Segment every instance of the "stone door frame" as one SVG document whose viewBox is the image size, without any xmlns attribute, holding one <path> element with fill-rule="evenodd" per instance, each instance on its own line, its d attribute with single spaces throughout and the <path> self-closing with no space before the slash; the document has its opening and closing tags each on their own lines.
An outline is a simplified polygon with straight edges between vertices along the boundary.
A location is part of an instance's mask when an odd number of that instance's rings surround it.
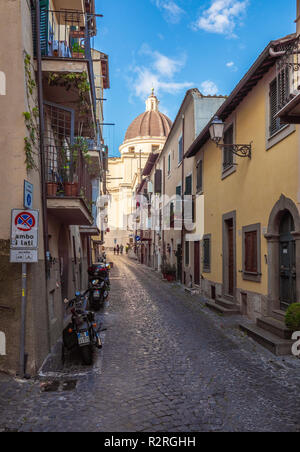
<svg viewBox="0 0 300 452">
<path fill-rule="evenodd" d="M 236 247 L 236 211 L 232 211 L 222 216 L 222 226 L 223 258 L 222 257 L 223 274 L 222 295 L 226 298 L 236 300 L 237 276 L 237 270 Z M 229 276 L 228 261 L 229 257 L 228 240 L 227 222 L 232 220 L 233 226 L 233 296 L 229 295 Z"/>
<path fill-rule="evenodd" d="M 295 203 L 290 199 L 282 195 L 274 206 L 269 217 L 268 231 L 265 237 L 268 243 L 268 315 L 270 315 L 273 310 L 280 310 L 280 280 L 279 255 L 280 249 L 279 245 L 280 239 L 280 225 L 283 215 L 287 212 L 289 212 L 293 218 L 295 226 L 295 230 L 292 234 L 296 243 L 296 272 L 297 276 L 296 285 L 296 291 L 297 299 L 300 300 L 300 217 L 298 209 Z"/>
</svg>

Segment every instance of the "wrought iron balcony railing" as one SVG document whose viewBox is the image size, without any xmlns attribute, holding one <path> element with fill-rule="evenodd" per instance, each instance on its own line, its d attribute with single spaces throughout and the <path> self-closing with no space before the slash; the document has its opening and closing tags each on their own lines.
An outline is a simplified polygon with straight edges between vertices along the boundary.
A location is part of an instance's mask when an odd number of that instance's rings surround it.
<svg viewBox="0 0 300 452">
<path fill-rule="evenodd" d="M 41 8 L 41 22 L 40 26 L 41 42 L 41 47 L 42 57 L 62 58 L 83 59 L 88 59 L 90 55 L 90 40 L 89 21 L 87 15 L 79 11 L 54 11 Z M 35 49 L 36 38 L 35 11 L 33 8 L 32 13 L 33 37 Z"/>
<path fill-rule="evenodd" d="M 286 50 L 282 57 L 278 59 L 277 66 L 277 79 L 276 83 L 277 87 L 276 94 L 277 111 L 279 111 L 287 105 L 296 95 L 300 93 L 300 38 L 298 38 L 286 45 Z"/>
<path fill-rule="evenodd" d="M 92 211 L 92 184 L 88 161 L 82 152 L 77 150 L 73 152 L 72 148 L 64 146 L 60 147 L 50 145 L 45 147 L 46 167 L 47 175 L 46 173 L 47 193 L 49 197 L 77 197 L 84 200 L 89 210 Z"/>
</svg>

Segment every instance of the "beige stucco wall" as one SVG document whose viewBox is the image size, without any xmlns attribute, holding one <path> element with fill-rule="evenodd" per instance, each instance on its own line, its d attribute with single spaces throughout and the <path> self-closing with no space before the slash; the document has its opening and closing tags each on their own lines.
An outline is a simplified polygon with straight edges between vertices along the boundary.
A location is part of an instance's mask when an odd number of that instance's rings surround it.
<svg viewBox="0 0 300 452">
<path fill-rule="evenodd" d="M 275 69 L 271 69 L 268 73 L 248 95 L 239 106 L 232 117 L 235 121 L 235 143 L 249 143 L 253 140 L 252 149 L 252 160 L 236 158 L 237 167 L 235 172 L 222 180 L 222 152 L 210 140 L 203 146 L 204 158 L 205 229 L 205 234 L 212 234 L 211 257 L 211 272 L 204 275 L 206 279 L 219 285 L 223 284 L 222 263 L 222 215 L 232 211 L 236 211 L 237 228 L 236 232 L 237 280 L 237 290 L 257 294 L 267 297 L 268 293 L 268 265 L 267 260 L 268 252 L 267 241 L 264 236 L 267 231 L 270 213 L 282 194 L 293 200 L 299 210 L 299 127 L 292 126 L 280 134 L 285 134 L 290 131 L 289 135 L 269 149 L 268 130 L 269 84 L 275 77 Z M 261 223 L 261 282 L 245 281 L 242 276 L 242 227 L 257 223 Z M 261 305 L 250 312 L 252 317 L 263 314 Z"/>
</svg>

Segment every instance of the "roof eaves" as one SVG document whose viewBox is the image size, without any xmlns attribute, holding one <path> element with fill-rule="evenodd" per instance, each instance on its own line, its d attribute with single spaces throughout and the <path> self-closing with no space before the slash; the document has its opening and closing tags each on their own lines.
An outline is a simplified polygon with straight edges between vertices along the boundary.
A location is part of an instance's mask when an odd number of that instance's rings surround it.
<svg viewBox="0 0 300 452">
<path fill-rule="evenodd" d="M 290 40 L 294 39 L 294 35 L 292 35 L 288 38 L 283 38 L 285 40 L 271 41 L 245 75 L 237 85 L 225 102 L 222 105 L 216 113 L 217 116 L 224 120 L 228 117 L 230 113 L 236 109 L 239 104 L 270 68 L 276 61 L 274 58 L 267 63 L 267 62 L 270 57 L 270 49 L 275 46 L 288 42 Z M 209 130 L 212 120 L 212 118 L 188 150 L 185 157 L 189 158 L 195 155 L 203 145 L 209 138 Z M 254 83 L 249 83 L 248 89 L 246 84 L 252 79 Z M 258 71 L 259 68 L 264 68 L 264 70 Z M 256 77 L 252 78 L 256 73 Z"/>
</svg>

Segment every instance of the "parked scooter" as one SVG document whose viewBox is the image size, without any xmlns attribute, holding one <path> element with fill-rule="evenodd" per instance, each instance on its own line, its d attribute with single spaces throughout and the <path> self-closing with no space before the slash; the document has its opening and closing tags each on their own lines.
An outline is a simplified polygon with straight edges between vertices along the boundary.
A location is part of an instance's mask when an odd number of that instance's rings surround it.
<svg viewBox="0 0 300 452">
<path fill-rule="evenodd" d="M 110 289 L 110 283 L 109 274 L 110 266 L 107 264 L 99 263 L 93 265 L 88 269 L 89 279 L 89 290 L 90 294 L 89 296 L 90 304 L 90 308 L 95 311 L 99 311 L 101 307 L 108 297 Z"/>
<path fill-rule="evenodd" d="M 86 295 L 89 290 L 83 294 L 76 292 L 75 298 L 71 300 L 66 299 L 67 308 L 71 308 L 72 320 L 68 327 L 63 331 L 63 346 L 69 350 L 71 350 L 77 347 L 79 348 L 82 359 L 84 365 L 93 365 L 93 345 L 100 349 L 102 348 L 102 342 L 99 334 L 98 333 L 97 324 L 95 320 L 95 314 L 87 310 L 87 304 L 88 300 Z"/>
</svg>

